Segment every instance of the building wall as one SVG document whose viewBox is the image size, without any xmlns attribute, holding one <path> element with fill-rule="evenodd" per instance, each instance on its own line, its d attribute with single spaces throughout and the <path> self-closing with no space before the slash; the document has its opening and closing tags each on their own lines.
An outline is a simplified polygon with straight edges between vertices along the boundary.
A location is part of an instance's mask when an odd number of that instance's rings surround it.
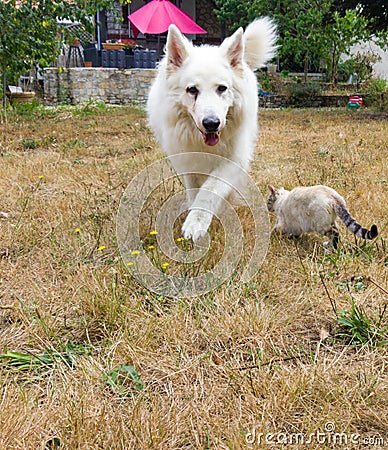
<svg viewBox="0 0 388 450">
<path fill-rule="evenodd" d="M 196 39 L 200 41 L 203 40 L 212 43 L 220 43 L 221 39 L 221 27 L 213 11 L 214 6 L 212 1 L 206 0 L 196 0 L 196 20 L 197 24 L 207 31 L 207 35 L 198 35 Z"/>
<path fill-rule="evenodd" d="M 190 39 L 199 42 L 204 42 L 219 43 L 221 36 L 221 31 L 220 26 L 214 14 L 213 10 L 214 6 L 212 1 L 206 0 L 172 0 L 173 3 L 192 17 L 196 23 L 206 30 L 208 34 L 202 35 L 186 35 Z M 107 30 L 108 38 L 126 38 L 130 36 L 130 30 L 127 23 L 122 24 L 116 22 L 113 14 L 107 14 Z M 134 12 L 149 2 L 146 0 L 132 0 L 128 7 L 129 7 L 129 14 Z M 117 0 L 115 0 L 115 7 L 121 17 L 122 14 L 122 4 Z M 140 43 L 144 39 L 144 35 L 140 33 L 138 37 Z M 151 42 L 146 43 L 152 46 L 152 39 Z"/>
<path fill-rule="evenodd" d="M 106 14 L 107 27 L 107 31 L 108 39 L 111 37 L 118 38 L 122 38 L 124 39 L 129 37 L 129 26 L 127 21 L 122 22 L 117 20 L 114 14 L 110 13 Z M 122 16 L 122 11 L 123 5 L 117 0 L 114 1 L 114 2 L 117 13 L 120 19 Z"/>
<path fill-rule="evenodd" d="M 49 105 L 56 105 L 62 103 L 66 103 L 77 104 L 83 102 L 103 102 L 111 104 L 123 104 L 135 102 L 145 103 L 150 85 L 156 74 L 156 70 L 152 69 L 127 69 L 127 70 L 111 68 L 69 68 L 65 69 L 49 68 L 44 70 L 44 102 Z"/>
</svg>

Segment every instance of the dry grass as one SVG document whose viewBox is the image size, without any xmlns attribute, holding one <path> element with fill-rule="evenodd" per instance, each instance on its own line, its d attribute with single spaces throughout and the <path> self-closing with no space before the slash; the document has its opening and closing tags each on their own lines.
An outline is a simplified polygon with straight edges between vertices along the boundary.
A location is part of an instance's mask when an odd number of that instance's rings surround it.
<svg viewBox="0 0 388 450">
<path fill-rule="evenodd" d="M 0 125 L 0 355 L 0 449 L 217 449 L 284 448 L 273 439 L 290 439 L 291 433 L 325 433 L 325 424 L 333 422 L 338 433 L 346 433 L 347 445 L 335 443 L 333 432 L 324 434 L 320 444 L 315 437 L 310 445 L 297 444 L 291 448 L 382 448 L 388 444 L 388 383 L 386 346 L 355 344 L 339 336 L 334 309 L 351 309 L 351 298 L 381 331 L 387 326 L 387 181 L 387 121 L 357 113 L 350 114 L 342 110 L 261 111 L 261 136 L 251 174 L 264 195 L 267 183 L 289 187 L 325 183 L 337 189 L 346 199 L 352 214 L 367 227 L 376 222 L 381 236 L 372 243 L 357 242 L 342 226 L 342 243 L 338 253 L 326 256 L 319 236 L 306 236 L 294 242 L 273 237 L 269 252 L 257 277 L 247 285 L 231 282 L 203 297 L 177 300 L 154 296 L 133 280 L 123 265 L 115 241 L 115 219 L 122 192 L 139 171 L 162 156 L 148 130 L 143 112 L 129 108 L 105 108 L 90 105 L 82 108 L 63 108 L 52 111 L 37 110 L 34 114 L 10 114 Z M 20 354 L 12 359 L 9 352 L 20 352 L 32 358 L 23 367 Z M 268 444 L 258 433 L 276 434 Z M 351 444 L 351 433 L 359 433 L 359 445 Z"/>
</svg>

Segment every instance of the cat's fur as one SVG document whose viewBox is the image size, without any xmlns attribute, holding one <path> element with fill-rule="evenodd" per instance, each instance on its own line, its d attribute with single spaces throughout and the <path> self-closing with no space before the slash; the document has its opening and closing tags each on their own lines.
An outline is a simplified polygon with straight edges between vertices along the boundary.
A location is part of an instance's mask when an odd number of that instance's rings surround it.
<svg viewBox="0 0 388 450">
<path fill-rule="evenodd" d="M 275 212 L 277 219 L 275 229 L 287 235 L 294 236 L 298 236 L 303 233 L 314 232 L 322 234 L 330 237 L 333 247 L 336 248 L 338 244 L 339 234 L 336 224 L 337 215 L 340 218 L 348 229 L 357 236 L 366 239 L 373 239 L 379 234 L 376 225 L 372 225 L 370 230 L 362 227 L 350 214 L 346 206 L 345 200 L 333 189 L 327 186 L 319 185 L 308 187 L 296 187 L 291 192 L 282 187 L 277 189 L 270 185 L 267 186 L 270 192 L 267 202 L 267 206 L 269 211 Z"/>
</svg>

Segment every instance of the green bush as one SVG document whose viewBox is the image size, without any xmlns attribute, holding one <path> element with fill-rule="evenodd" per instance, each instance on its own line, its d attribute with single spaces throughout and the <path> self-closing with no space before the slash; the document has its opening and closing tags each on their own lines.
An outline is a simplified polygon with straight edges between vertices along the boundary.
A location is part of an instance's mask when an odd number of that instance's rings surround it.
<svg viewBox="0 0 388 450">
<path fill-rule="evenodd" d="M 341 82 L 347 82 L 350 76 L 356 72 L 355 67 L 355 63 L 354 59 L 351 58 L 345 61 L 341 61 L 338 65 L 338 81 Z"/>
<path fill-rule="evenodd" d="M 365 83 L 364 83 L 363 87 L 367 95 L 368 102 L 369 106 L 377 107 L 379 110 L 383 111 L 388 110 L 388 92 L 387 83 L 385 79 L 379 78 L 374 78 Z"/>
<path fill-rule="evenodd" d="M 365 53 L 358 53 L 353 57 L 339 63 L 338 68 L 338 80 L 341 81 L 346 82 L 352 74 L 356 73 L 358 83 L 362 83 L 371 78 L 373 71 L 373 65 L 382 58 L 370 52 Z"/>
<path fill-rule="evenodd" d="M 305 83 L 298 83 L 289 85 L 287 89 L 290 100 L 290 104 L 296 106 L 306 106 L 313 100 L 317 98 L 321 94 L 322 90 L 321 86 L 315 82 L 309 82 Z"/>
<path fill-rule="evenodd" d="M 274 91 L 273 81 L 270 75 L 266 72 L 262 71 L 258 71 L 257 73 L 257 77 L 259 85 L 261 90 L 266 91 Z"/>
</svg>

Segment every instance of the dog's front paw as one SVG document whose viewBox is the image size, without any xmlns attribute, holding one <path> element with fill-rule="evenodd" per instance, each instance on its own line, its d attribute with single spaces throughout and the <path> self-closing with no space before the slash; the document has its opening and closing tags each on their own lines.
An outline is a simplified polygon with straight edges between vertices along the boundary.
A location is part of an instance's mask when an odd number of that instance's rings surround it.
<svg viewBox="0 0 388 450">
<path fill-rule="evenodd" d="M 212 218 L 212 214 L 206 211 L 200 210 L 191 210 L 186 219 L 182 227 L 182 232 L 185 239 L 191 238 L 195 242 L 199 239 L 205 235 L 210 225 Z"/>
</svg>

